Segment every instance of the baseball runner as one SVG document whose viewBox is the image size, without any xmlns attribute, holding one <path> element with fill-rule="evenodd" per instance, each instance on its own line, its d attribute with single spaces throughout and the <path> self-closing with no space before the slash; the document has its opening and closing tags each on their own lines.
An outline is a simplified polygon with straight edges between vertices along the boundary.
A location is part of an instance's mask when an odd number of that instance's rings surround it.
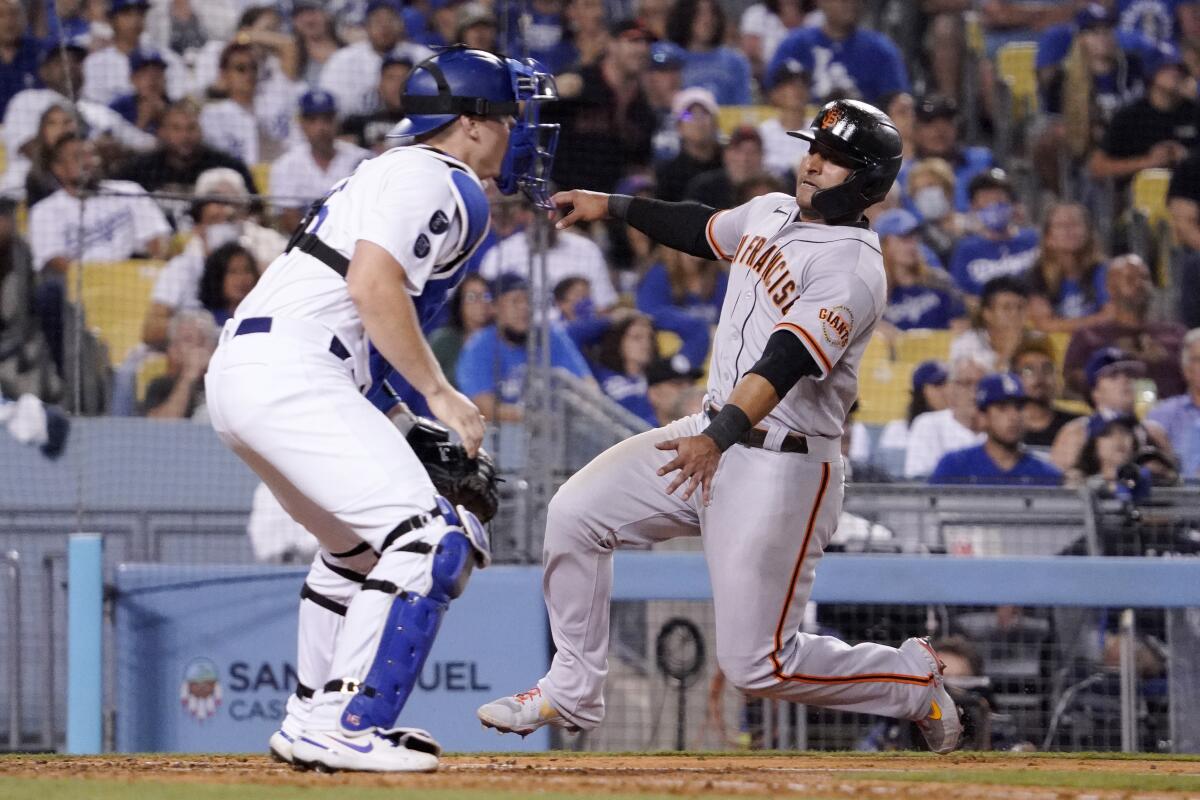
<svg viewBox="0 0 1200 800">
<path fill-rule="evenodd" d="M 414 67 L 403 96 L 408 115 L 392 133 L 402 145 L 363 163 L 309 211 L 283 254 L 273 262 L 225 328 L 205 381 L 212 423 L 223 441 L 254 469 L 291 516 L 315 536 L 321 545 L 302 591 L 299 617 L 298 688 L 270 745 L 274 756 L 301 766 L 328 770 L 425 771 L 436 769 L 441 748 L 428 732 L 395 725 L 418 676 L 449 602 L 462 592 L 473 568 L 488 566 L 490 555 L 486 535 L 474 513 L 439 494 L 421 457 L 454 467 L 445 431 L 436 429 L 403 433 L 381 410 L 393 407 L 377 388 L 392 366 L 462 440 L 462 459 L 476 456 L 483 433 L 482 417 L 470 401 L 452 388 L 431 354 L 420 327 L 487 232 L 490 214 L 481 181 L 493 177 L 503 193 L 522 192 L 549 208 L 543 179 L 553 155 L 553 138 L 538 120 L 538 105 L 553 96 L 553 84 L 536 65 L 457 46 Z"/>
<path fill-rule="evenodd" d="M 871 643 L 856 645 L 799 631 L 817 563 L 832 535 L 842 506 L 844 469 L 839 444 L 849 407 L 856 397 L 858 364 L 885 306 L 886 288 L 879 243 L 861 212 L 887 195 L 901 163 L 901 138 L 888 116 L 861 101 L 841 100 L 824 105 L 809 129 L 789 132 L 812 143 L 799 166 L 795 198 L 776 192 L 720 213 L 705 206 L 577 191 L 555 194 L 555 205 L 569 209 L 558 226 L 617 217 L 671 248 L 731 262 L 729 284 L 714 342 L 705 411 L 624 441 L 602 454 L 567 481 L 550 502 L 544 552 L 544 590 L 556 652 L 549 673 L 531 689 L 484 705 L 476 712 L 485 726 L 524 735 L 544 725 L 591 730 L 603 720 L 612 551 L 622 545 L 643 545 L 683 535 L 701 535 L 713 587 L 718 664 L 733 685 L 751 695 L 917 721 L 932 751 L 954 750 L 962 731 L 956 708 L 943 684 L 940 661 L 926 639 L 909 639 L 898 648 Z"/>
</svg>

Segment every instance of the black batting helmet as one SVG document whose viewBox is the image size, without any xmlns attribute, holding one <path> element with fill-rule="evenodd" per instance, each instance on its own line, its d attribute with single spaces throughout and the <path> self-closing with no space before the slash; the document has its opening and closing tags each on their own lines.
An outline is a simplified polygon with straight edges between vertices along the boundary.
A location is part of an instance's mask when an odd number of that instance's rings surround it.
<svg viewBox="0 0 1200 800">
<path fill-rule="evenodd" d="M 790 135 L 810 141 L 819 152 L 853 171 L 840 185 L 815 192 L 812 199 L 812 208 L 826 220 L 840 220 L 857 215 L 886 196 L 899 172 L 902 159 L 902 140 L 896 126 L 885 113 L 867 103 L 841 98 L 823 106 L 808 129 L 789 131 Z"/>
</svg>

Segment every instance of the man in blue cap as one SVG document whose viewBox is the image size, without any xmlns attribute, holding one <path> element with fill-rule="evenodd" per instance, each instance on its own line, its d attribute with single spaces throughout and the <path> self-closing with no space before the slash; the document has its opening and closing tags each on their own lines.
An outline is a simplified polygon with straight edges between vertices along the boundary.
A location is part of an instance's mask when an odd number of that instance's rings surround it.
<svg viewBox="0 0 1200 800">
<path fill-rule="evenodd" d="M 39 51 L 37 40 L 25 32 L 26 22 L 21 3 L 16 0 L 0 0 L 0 115 L 2 115 L 9 100 L 19 91 L 36 85 Z"/>
<path fill-rule="evenodd" d="M 112 0 L 107 18 L 113 30 L 113 41 L 111 45 L 88 55 L 84 63 L 83 97 L 98 103 L 109 105 L 127 91 L 130 84 L 133 55 L 141 48 L 147 14 L 150 4 L 147 0 Z M 174 99 L 184 94 L 187 68 L 173 51 L 158 54 L 167 73 L 170 88 L 167 93 Z"/>
<path fill-rule="evenodd" d="M 686 58 L 686 51 L 678 45 L 669 41 L 657 41 L 651 45 L 649 62 L 641 78 L 641 84 L 655 119 L 655 129 L 653 137 L 653 160 L 657 162 L 670 160 L 678 154 L 680 145 L 678 131 L 671 110 L 672 99 L 682 88 L 682 71 Z"/>
<path fill-rule="evenodd" d="M 167 63 L 160 51 L 145 49 L 137 49 L 129 57 L 130 75 L 133 91 L 119 96 L 109 106 L 129 122 L 147 133 L 156 134 L 160 123 L 170 102 L 166 90 L 166 79 Z"/>
<path fill-rule="evenodd" d="M 298 223 L 305 208 L 314 200 L 322 196 L 338 181 L 350 175 L 360 162 L 371 155 L 369 151 L 337 138 L 337 106 L 333 95 L 326 90 L 314 89 L 305 93 L 299 100 L 299 125 L 305 141 L 294 146 L 275 161 L 270 172 L 270 186 L 281 229 L 292 230 Z"/>
<path fill-rule="evenodd" d="M 997 373 L 983 377 L 976 390 L 976 406 L 981 416 L 986 439 L 982 444 L 948 453 L 941 458 L 929 479 L 930 484 L 1023 485 L 1058 486 L 1062 480 L 1062 474 L 1058 469 L 1026 452 L 1022 445 L 1025 429 L 1022 411 L 1027 399 L 1018 376 L 1008 373 Z"/>
<path fill-rule="evenodd" d="M 323 68 L 319 83 L 320 87 L 334 95 L 340 113 L 346 116 L 371 113 L 376 103 L 376 87 L 372 77 L 379 75 L 384 58 L 393 53 L 405 57 L 415 64 L 431 56 L 433 51 L 422 45 L 407 40 L 403 14 L 403 4 L 398 0 L 369 0 L 364 27 L 366 38 L 342 48 L 332 55 Z"/>
</svg>

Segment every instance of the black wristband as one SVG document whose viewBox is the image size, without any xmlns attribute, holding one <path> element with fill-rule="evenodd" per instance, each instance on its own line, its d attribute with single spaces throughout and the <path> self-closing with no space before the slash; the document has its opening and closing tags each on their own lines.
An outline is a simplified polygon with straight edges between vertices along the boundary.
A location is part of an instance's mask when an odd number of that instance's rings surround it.
<svg viewBox="0 0 1200 800">
<path fill-rule="evenodd" d="M 700 434 L 710 437 L 715 442 L 721 452 L 724 452 L 741 439 L 752 427 L 750 420 L 743 410 L 734 404 L 726 403 Z"/>
<path fill-rule="evenodd" d="M 610 217 L 621 220 L 626 219 L 629 207 L 633 199 L 633 196 L 618 194 L 610 194 L 608 200 L 608 213 Z"/>
</svg>

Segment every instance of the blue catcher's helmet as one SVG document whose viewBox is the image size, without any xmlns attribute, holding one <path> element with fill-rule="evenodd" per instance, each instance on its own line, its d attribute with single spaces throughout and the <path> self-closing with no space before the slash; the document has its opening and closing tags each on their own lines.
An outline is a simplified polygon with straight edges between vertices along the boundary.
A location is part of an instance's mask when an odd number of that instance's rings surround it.
<svg viewBox="0 0 1200 800">
<path fill-rule="evenodd" d="M 500 174 L 496 179 L 497 188 L 504 194 L 513 194 L 519 189 L 536 205 L 549 209 L 549 179 L 560 126 L 539 122 L 540 104 L 558 98 L 552 76 L 534 59 L 519 60 L 501 57 L 488 52 L 459 46 L 445 49 L 414 67 L 405 85 L 402 102 L 406 116 L 388 135 L 403 144 L 411 144 L 444 128 L 460 115 L 509 116 L 514 120 Z"/>
</svg>

